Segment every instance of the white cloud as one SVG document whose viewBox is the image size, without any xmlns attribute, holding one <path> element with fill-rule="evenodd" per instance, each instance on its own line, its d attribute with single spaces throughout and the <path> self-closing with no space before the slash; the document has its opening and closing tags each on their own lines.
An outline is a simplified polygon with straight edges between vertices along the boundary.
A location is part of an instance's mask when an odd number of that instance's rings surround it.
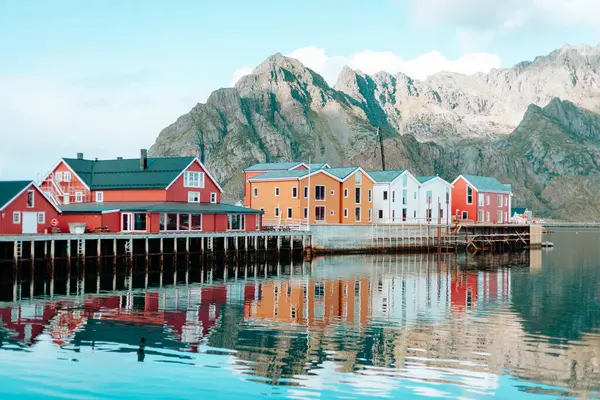
<svg viewBox="0 0 600 400">
<path fill-rule="evenodd" d="M 113 86 L 105 81 L 94 83 L 97 78 L 81 80 L 77 82 L 45 77 L 19 76 L 0 76 L 0 119 L 2 123 L 0 154 L 0 179 L 37 179 L 39 174 L 46 173 L 61 156 L 72 156 L 81 151 L 88 157 L 138 157 L 140 148 L 151 146 L 160 130 L 171 123 L 193 105 L 202 94 L 195 88 L 178 86 L 168 82 L 126 79 L 129 83 L 119 82 Z"/>
<path fill-rule="evenodd" d="M 472 74 L 479 72 L 488 72 L 493 68 L 500 68 L 500 57 L 496 55 L 487 53 L 478 53 L 466 54 L 455 60 L 449 60 L 437 51 L 427 53 L 410 60 L 406 60 L 392 52 L 378 52 L 370 50 L 361 51 L 349 56 L 329 56 L 324 49 L 313 46 L 310 46 L 292 51 L 288 56 L 297 59 L 310 68 L 321 74 L 327 81 L 331 85 L 335 84 L 338 76 L 344 65 L 364 72 L 368 74 L 372 74 L 382 71 L 388 72 L 393 74 L 402 72 L 416 79 L 425 79 L 431 75 L 442 71 Z M 240 68 L 235 73 L 233 79 L 238 79 Z M 244 73 L 250 73 L 252 69 L 246 68 Z"/>
</svg>

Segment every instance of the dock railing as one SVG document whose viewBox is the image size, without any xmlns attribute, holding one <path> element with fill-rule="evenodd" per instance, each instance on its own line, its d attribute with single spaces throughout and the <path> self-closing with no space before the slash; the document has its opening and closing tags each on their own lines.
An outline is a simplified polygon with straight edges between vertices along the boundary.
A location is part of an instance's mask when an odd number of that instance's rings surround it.
<svg viewBox="0 0 600 400">
<path fill-rule="evenodd" d="M 305 219 L 298 219 L 276 218 L 263 218 L 263 230 L 284 231 L 308 231 L 308 221 Z"/>
</svg>

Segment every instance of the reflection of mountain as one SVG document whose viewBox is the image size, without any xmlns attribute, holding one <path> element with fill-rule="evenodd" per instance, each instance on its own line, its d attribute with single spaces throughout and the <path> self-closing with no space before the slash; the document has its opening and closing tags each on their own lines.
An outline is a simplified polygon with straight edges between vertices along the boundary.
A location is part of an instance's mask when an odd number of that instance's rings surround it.
<svg viewBox="0 0 600 400">
<path fill-rule="evenodd" d="M 36 304 L 20 304 L 0 309 L 0 329 L 30 346 L 43 331 L 54 339 L 80 346 L 92 346 L 96 343 L 113 343 L 135 347 L 144 336 L 149 349 L 158 347 L 199 352 L 235 351 L 235 359 L 248 367 L 245 372 L 281 385 L 322 385 L 331 379 L 343 379 L 361 391 L 359 377 L 381 385 L 381 394 L 387 393 L 387 387 L 399 384 L 393 378 L 415 379 L 421 382 L 460 384 L 497 394 L 498 376 L 506 372 L 527 379 L 581 389 L 594 389 L 600 381 L 600 339 L 588 333 L 575 347 L 566 343 L 558 347 L 548 338 L 533 334 L 529 327 L 543 305 L 531 302 L 526 308 L 525 293 L 535 299 L 538 295 L 523 283 L 544 279 L 544 269 L 530 272 L 528 259 L 443 257 L 438 260 L 421 255 L 404 257 L 319 259 L 303 273 L 271 279 L 240 279 L 208 285 L 192 285 L 124 292 L 106 296 L 93 295 Z M 520 300 L 520 315 L 511 309 Z M 589 296 L 587 291 L 583 300 L 596 304 Z M 549 295 L 554 287 L 545 282 Z M 513 266 L 504 269 L 494 263 Z M 321 264 L 337 264 L 335 269 Z M 590 333 L 593 319 L 587 322 Z M 486 265 L 482 270 L 472 265 Z M 522 319 L 528 311 L 533 316 Z"/>
</svg>

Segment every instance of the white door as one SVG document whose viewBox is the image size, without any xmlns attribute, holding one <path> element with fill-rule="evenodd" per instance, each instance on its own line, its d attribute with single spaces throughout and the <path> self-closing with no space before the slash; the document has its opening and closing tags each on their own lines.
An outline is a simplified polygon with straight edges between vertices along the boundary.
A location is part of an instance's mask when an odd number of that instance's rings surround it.
<svg viewBox="0 0 600 400">
<path fill-rule="evenodd" d="M 33 212 L 22 212 L 22 234 L 33 234 L 38 233 L 38 220 L 37 213 Z"/>
</svg>

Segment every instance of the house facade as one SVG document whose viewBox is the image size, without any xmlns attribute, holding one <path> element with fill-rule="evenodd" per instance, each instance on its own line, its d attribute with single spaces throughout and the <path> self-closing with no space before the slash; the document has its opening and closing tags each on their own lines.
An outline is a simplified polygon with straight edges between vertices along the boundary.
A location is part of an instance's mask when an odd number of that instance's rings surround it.
<svg viewBox="0 0 600 400">
<path fill-rule="evenodd" d="M 409 171 L 403 170 L 388 170 L 384 171 L 368 171 L 369 175 L 375 180 L 374 191 L 374 202 L 375 222 L 381 224 L 391 223 L 396 224 L 414 224 L 423 222 L 419 204 L 419 182 Z"/>
<path fill-rule="evenodd" d="M 263 211 L 265 220 L 274 225 L 304 223 L 316 224 L 320 223 L 337 224 L 371 224 L 373 219 L 373 188 L 374 182 L 370 176 L 359 167 L 344 167 L 340 168 L 323 168 L 315 170 L 302 169 L 281 171 L 271 171 L 248 179 L 248 194 L 245 199 L 249 207 Z"/>
<path fill-rule="evenodd" d="M 512 191 L 511 186 L 500 182 L 495 178 L 471 175 L 460 175 L 452 184 L 453 186 L 451 199 L 455 218 L 459 220 L 469 220 L 478 223 L 486 223 L 501 224 L 508 223 L 511 217 L 510 213 L 512 200 Z"/>
<path fill-rule="evenodd" d="M 59 210 L 55 204 L 46 196 L 34 182 L 30 181 L 0 181 L 0 234 L 36 234 L 43 233 L 50 230 L 52 221 L 58 218 Z"/>
<path fill-rule="evenodd" d="M 419 184 L 419 209 L 418 213 L 420 221 L 424 221 L 428 223 L 441 224 L 448 224 L 451 222 L 452 208 L 452 195 L 451 197 L 452 184 L 437 176 L 429 176 L 425 177 L 418 177 Z"/>
<path fill-rule="evenodd" d="M 223 190 L 203 164 L 195 157 L 170 157 L 148 158 L 146 150 L 142 150 L 139 159 L 87 160 L 80 153 L 76 159 L 63 158 L 42 181 L 41 188 L 46 194 L 61 210 L 57 228 L 68 232 L 70 223 L 85 223 L 87 230 L 142 233 L 175 232 L 196 231 L 201 232 L 256 231 L 261 229 L 261 211 L 222 203 Z"/>
</svg>

